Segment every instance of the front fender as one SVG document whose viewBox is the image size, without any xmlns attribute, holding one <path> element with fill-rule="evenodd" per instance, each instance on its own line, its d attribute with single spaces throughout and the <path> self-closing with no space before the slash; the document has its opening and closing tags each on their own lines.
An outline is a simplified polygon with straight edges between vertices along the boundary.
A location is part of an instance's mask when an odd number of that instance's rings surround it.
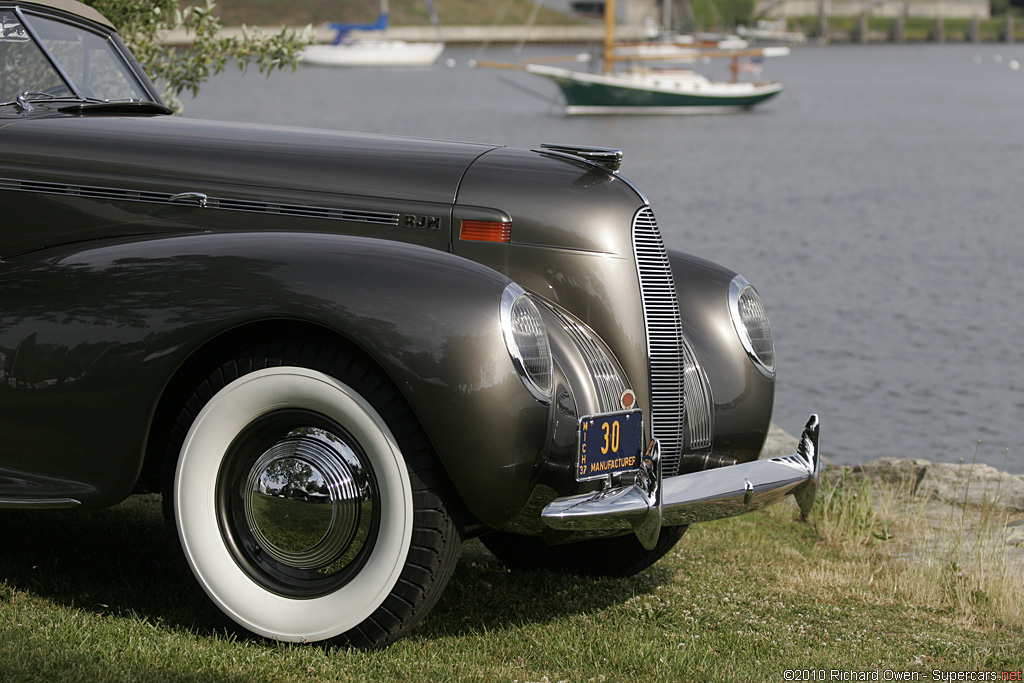
<svg viewBox="0 0 1024 683">
<path fill-rule="evenodd" d="M 498 527 L 518 511 L 546 433 L 548 409 L 530 397 L 513 369 L 500 331 L 498 301 L 509 279 L 490 269 L 449 254 L 407 244 L 365 238 L 287 233 L 234 233 L 119 242 L 39 254 L 34 259 L 5 264 L 3 275 L 5 301 L 0 323 L 0 352 L 5 360 L 0 385 L 0 413 L 8 443 L 0 456 L 0 471 L 14 474 L 0 479 L 0 498 L 41 493 L 30 473 L 44 474 L 86 506 L 116 503 L 133 489 L 142 463 L 144 446 L 160 396 L 178 369 L 212 338 L 261 320 L 305 321 L 330 330 L 366 351 L 391 378 L 415 411 L 467 506 L 481 521 Z"/>
<path fill-rule="evenodd" d="M 668 251 L 679 304 L 684 334 L 691 343 L 699 363 L 708 377 L 714 403 L 714 427 L 713 448 L 714 454 L 735 458 L 742 462 L 756 459 L 762 449 L 770 424 L 774 399 L 774 378 L 761 373 L 751 361 L 737 334 L 729 313 L 729 287 L 736 273 L 719 265 L 681 252 Z"/>
</svg>

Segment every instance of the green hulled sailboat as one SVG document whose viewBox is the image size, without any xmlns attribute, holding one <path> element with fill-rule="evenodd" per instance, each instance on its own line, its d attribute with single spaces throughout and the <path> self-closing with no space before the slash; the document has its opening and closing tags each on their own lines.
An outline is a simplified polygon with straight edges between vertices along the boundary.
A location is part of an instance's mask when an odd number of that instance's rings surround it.
<svg viewBox="0 0 1024 683">
<path fill-rule="evenodd" d="M 778 94 L 784 88 L 781 82 L 760 83 L 750 82 L 715 82 L 696 72 L 688 70 L 661 70 L 640 68 L 618 73 L 588 73 L 540 64 L 526 64 L 524 71 L 552 79 L 564 93 L 567 114 L 676 114 L 725 113 L 749 108 Z"/>
<path fill-rule="evenodd" d="M 605 22 L 604 68 L 600 74 L 532 62 L 513 64 L 478 62 L 478 66 L 518 69 L 548 78 L 555 82 L 564 94 L 567 114 L 667 114 L 724 113 L 748 109 L 776 95 L 783 90 L 782 82 L 756 82 L 739 80 L 740 59 L 788 55 L 789 47 L 774 47 L 732 50 L 694 51 L 693 58 L 727 57 L 732 59 L 732 81 L 713 81 L 696 71 L 679 69 L 661 69 L 638 66 L 616 72 L 614 63 L 637 60 L 635 49 L 628 54 L 616 54 L 614 34 L 615 28 L 615 0 L 606 0 Z M 659 59 L 654 55 L 643 60 Z"/>
</svg>

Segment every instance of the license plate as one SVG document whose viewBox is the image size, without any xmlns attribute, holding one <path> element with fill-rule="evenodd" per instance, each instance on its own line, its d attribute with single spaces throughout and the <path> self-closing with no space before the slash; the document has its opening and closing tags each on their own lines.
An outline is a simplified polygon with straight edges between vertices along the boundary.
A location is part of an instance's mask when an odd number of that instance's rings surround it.
<svg viewBox="0 0 1024 683">
<path fill-rule="evenodd" d="M 579 421 L 579 448 L 577 458 L 576 481 L 582 481 L 602 478 L 618 473 L 638 470 L 642 453 L 642 414 L 640 411 L 585 417 Z"/>
</svg>

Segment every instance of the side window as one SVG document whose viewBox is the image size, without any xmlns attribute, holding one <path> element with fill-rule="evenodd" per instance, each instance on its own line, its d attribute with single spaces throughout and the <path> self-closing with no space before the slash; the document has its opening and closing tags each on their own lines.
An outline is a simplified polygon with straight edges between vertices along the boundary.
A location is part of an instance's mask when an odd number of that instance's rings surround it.
<svg viewBox="0 0 1024 683">
<path fill-rule="evenodd" d="M 24 27 L 13 12 L 0 10 L 0 103 L 14 102 L 22 92 L 43 92 L 58 97 L 72 95 L 40 50 L 32 41 Z"/>
<path fill-rule="evenodd" d="M 45 48 L 60 66 L 82 96 L 103 100 L 143 99 L 143 92 L 135 79 L 124 65 L 122 58 L 105 37 L 84 29 L 37 16 L 31 16 L 29 22 L 40 38 Z"/>
</svg>

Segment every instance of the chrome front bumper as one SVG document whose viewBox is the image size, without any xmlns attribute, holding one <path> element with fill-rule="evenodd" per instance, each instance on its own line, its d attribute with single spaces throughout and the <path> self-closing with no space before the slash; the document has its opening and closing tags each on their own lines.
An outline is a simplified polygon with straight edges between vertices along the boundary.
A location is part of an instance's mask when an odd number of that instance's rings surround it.
<svg viewBox="0 0 1024 683">
<path fill-rule="evenodd" d="M 817 415 L 812 415 L 802 434 L 794 455 L 755 461 L 662 479 L 658 442 L 653 441 L 643 460 L 642 468 L 634 485 L 556 499 L 546 506 L 540 516 L 549 528 L 572 531 L 633 531 L 647 549 L 655 547 L 662 526 L 682 525 L 728 517 L 760 509 L 777 502 L 789 494 L 793 494 L 803 515 L 809 513 L 815 498 L 822 468 L 818 448 L 819 424 Z"/>
</svg>

